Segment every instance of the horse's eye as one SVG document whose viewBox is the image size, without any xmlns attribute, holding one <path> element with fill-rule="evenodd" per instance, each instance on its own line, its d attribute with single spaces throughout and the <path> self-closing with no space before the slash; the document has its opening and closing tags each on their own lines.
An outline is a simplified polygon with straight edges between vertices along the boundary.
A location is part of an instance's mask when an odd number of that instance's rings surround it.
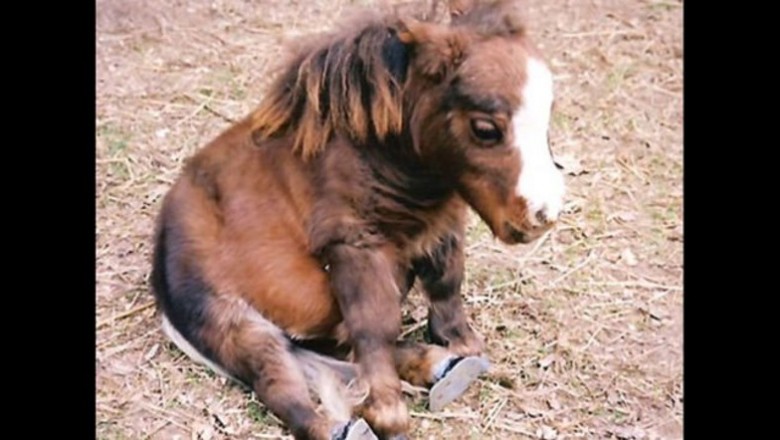
<svg viewBox="0 0 780 440">
<path fill-rule="evenodd" d="M 471 119 L 471 128 L 474 135 L 478 140 L 489 143 L 494 143 L 499 142 L 504 135 L 494 122 L 488 119 L 479 118 Z"/>
</svg>

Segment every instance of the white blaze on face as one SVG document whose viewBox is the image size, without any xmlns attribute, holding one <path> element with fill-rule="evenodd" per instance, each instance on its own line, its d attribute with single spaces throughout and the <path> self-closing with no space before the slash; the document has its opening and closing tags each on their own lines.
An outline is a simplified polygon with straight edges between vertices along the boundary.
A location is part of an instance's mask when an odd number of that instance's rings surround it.
<svg viewBox="0 0 780 440">
<path fill-rule="evenodd" d="M 552 221 L 557 219 L 562 208 L 564 192 L 565 191 L 563 177 L 555 165 L 550 154 L 548 143 L 548 134 L 553 96 L 553 81 L 551 72 L 541 61 L 529 57 L 527 67 L 527 78 L 521 92 L 522 100 L 520 107 L 513 116 L 514 146 L 519 150 L 521 163 L 520 175 L 515 191 L 518 196 L 524 198 L 528 206 L 528 221 L 533 225 L 539 226 L 543 223 L 536 217 L 541 211 L 545 217 Z"/>
</svg>

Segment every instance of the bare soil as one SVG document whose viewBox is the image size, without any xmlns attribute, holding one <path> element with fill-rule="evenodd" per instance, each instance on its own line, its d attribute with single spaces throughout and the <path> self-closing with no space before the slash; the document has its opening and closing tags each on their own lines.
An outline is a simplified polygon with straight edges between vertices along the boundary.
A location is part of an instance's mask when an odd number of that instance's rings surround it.
<svg viewBox="0 0 780 440">
<path fill-rule="evenodd" d="M 682 2 L 669 0 L 528 0 L 529 29 L 549 58 L 555 75 L 557 101 L 551 134 L 554 153 L 566 169 L 569 192 L 562 224 L 542 240 L 528 246 L 508 247 L 497 242 L 475 216 L 470 223 L 464 293 L 473 324 L 487 338 L 487 353 L 494 364 L 490 373 L 442 413 L 429 413 L 424 396 L 409 396 L 413 417 L 412 438 L 439 439 L 523 438 L 682 439 L 683 400 L 682 393 Z M 371 1 L 97 0 L 96 34 L 97 44 L 97 140 L 96 431 L 98 439 L 290 439 L 284 428 L 252 394 L 193 363 L 162 336 L 148 286 L 153 221 L 162 196 L 178 174 L 184 159 L 258 104 L 287 42 L 296 36 L 330 28 L 353 6 L 375 4 Z M 426 314 L 417 294 L 404 309 L 410 332 L 419 326 Z"/>
</svg>

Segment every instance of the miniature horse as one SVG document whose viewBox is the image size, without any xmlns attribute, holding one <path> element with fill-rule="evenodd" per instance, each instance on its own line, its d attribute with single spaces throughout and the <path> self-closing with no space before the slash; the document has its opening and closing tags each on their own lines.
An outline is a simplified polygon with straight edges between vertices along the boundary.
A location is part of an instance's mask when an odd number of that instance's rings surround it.
<svg viewBox="0 0 780 440">
<path fill-rule="evenodd" d="M 474 209 L 501 241 L 510 244 L 534 241 L 558 220 L 565 186 L 549 150 L 547 133 L 552 101 L 552 76 L 508 1 L 472 6 L 443 24 L 385 15 L 302 48 L 287 65 L 255 112 L 220 135 L 190 159 L 163 202 L 157 228 L 151 281 L 167 335 L 190 356 L 253 388 L 259 398 L 300 439 L 343 439 L 357 416 L 382 438 L 403 438 L 409 430 L 408 413 L 401 394 L 401 380 L 427 388 L 440 381 L 459 360 L 481 355 L 484 342 L 468 325 L 460 294 L 464 270 L 464 229 L 468 206 Z M 434 345 L 398 341 L 401 325 L 401 300 L 418 278 L 429 303 L 429 334 Z M 303 347 L 310 341 L 330 341 L 349 350 L 345 361 Z M 351 388 L 337 386 L 357 377 L 367 390 L 361 399 L 352 399 Z M 329 411 L 320 413 L 310 392 L 310 386 Z"/>
</svg>

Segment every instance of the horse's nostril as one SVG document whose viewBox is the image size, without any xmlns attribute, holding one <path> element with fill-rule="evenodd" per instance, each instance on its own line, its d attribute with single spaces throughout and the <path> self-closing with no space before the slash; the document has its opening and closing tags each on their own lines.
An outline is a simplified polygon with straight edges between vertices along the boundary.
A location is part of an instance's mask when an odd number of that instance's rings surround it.
<svg viewBox="0 0 780 440">
<path fill-rule="evenodd" d="M 551 214 L 546 206 L 536 212 L 536 218 L 541 225 L 545 226 L 555 222 L 557 220 L 556 216 Z"/>
<path fill-rule="evenodd" d="M 550 221 L 547 215 L 547 209 L 546 207 L 541 209 L 536 213 L 536 218 L 541 225 L 544 225 L 550 222 Z"/>
</svg>

